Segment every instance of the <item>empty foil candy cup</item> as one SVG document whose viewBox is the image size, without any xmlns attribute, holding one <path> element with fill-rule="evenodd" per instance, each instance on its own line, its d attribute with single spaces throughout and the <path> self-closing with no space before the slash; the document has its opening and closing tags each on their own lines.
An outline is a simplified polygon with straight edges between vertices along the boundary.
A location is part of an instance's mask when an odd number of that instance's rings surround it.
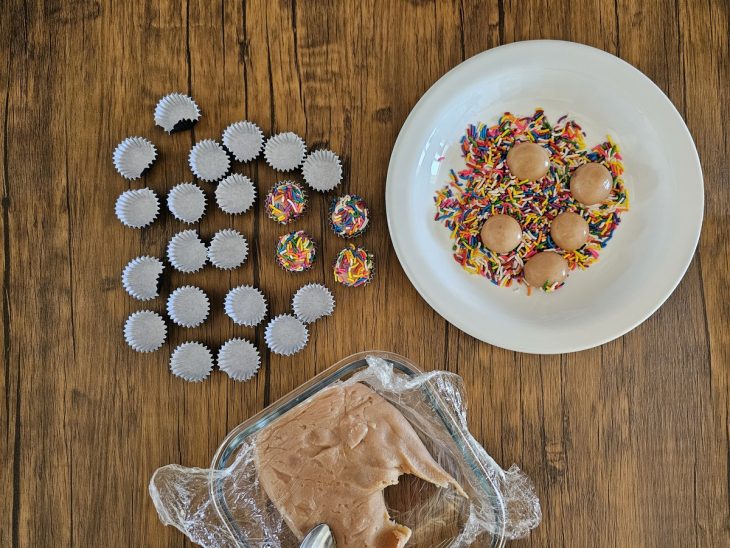
<svg viewBox="0 0 730 548">
<path fill-rule="evenodd" d="M 159 201 L 155 192 L 148 188 L 124 191 L 118 198 L 115 205 L 115 213 L 119 220 L 126 226 L 133 228 L 142 228 L 151 224 L 155 219 L 159 212 Z"/>
<path fill-rule="evenodd" d="M 241 266 L 246 260 L 248 253 L 248 243 L 244 236 L 235 230 L 231 229 L 224 229 L 217 232 L 212 239 L 208 248 L 208 258 L 213 265 L 220 269 L 232 269 Z"/>
<path fill-rule="evenodd" d="M 325 316 L 331 315 L 335 306 L 335 300 L 330 290 L 322 284 L 307 284 L 299 289 L 294 295 L 292 301 L 292 308 L 296 317 L 303 322 L 307 323 L 311 323 Z"/>
<path fill-rule="evenodd" d="M 304 140 L 296 134 L 292 132 L 286 132 L 277 134 L 269 138 L 264 146 L 264 156 L 267 163 L 274 169 L 278 171 L 290 171 L 299 167 L 302 163 L 306 150 L 306 146 Z"/>
<path fill-rule="evenodd" d="M 267 311 L 267 303 L 265 297 L 259 289 L 249 285 L 243 285 L 232 289 L 227 293 L 224 303 L 224 308 L 227 315 L 232 319 L 235 324 L 251 327 L 258 325 L 265 318 Z"/>
<path fill-rule="evenodd" d="M 157 103 L 154 114 L 155 124 L 163 128 L 167 133 L 171 133 L 191 129 L 199 119 L 201 114 L 199 107 L 193 99 L 185 94 L 177 93 L 172 93 L 165 96 Z"/>
<path fill-rule="evenodd" d="M 169 296 L 167 302 L 167 309 L 170 319 L 177 325 L 188 328 L 196 327 L 202 324 L 208 316 L 210 308 L 209 299 L 203 290 L 194 286 L 183 286 L 174 290 Z"/>
<path fill-rule="evenodd" d="M 130 137 L 123 140 L 116 148 L 113 154 L 113 162 L 116 169 L 124 178 L 132 180 L 141 178 L 151 167 L 157 156 L 157 151 L 155 146 L 148 139 L 141 137 Z"/>
<path fill-rule="evenodd" d="M 212 353 L 206 346 L 198 342 L 184 342 L 175 348 L 170 359 L 170 370 L 176 376 L 190 382 L 201 382 L 208 377 L 213 367 L 214 362 Z"/>
<path fill-rule="evenodd" d="M 200 270 L 204 265 L 207 259 L 207 249 L 195 230 L 187 230 L 178 233 L 173 236 L 167 246 L 167 253 L 168 259 L 174 268 L 180 272 L 191 273 Z"/>
<path fill-rule="evenodd" d="M 219 182 L 215 191 L 215 195 L 216 201 L 220 209 L 226 213 L 234 215 L 244 213 L 250 209 L 255 202 L 256 194 L 256 190 L 252 181 L 243 174 L 233 173 L 223 179 Z"/>
<path fill-rule="evenodd" d="M 157 313 L 147 310 L 132 313 L 125 322 L 124 331 L 124 337 L 128 345 L 138 352 L 146 353 L 154 351 L 160 348 L 166 340 L 167 330 L 164 319 Z"/>
<path fill-rule="evenodd" d="M 318 150 L 309 154 L 304 161 L 302 171 L 306 183 L 313 189 L 320 192 L 330 191 L 342 182 L 342 166 L 339 158 L 334 152 L 327 150 Z"/>
<path fill-rule="evenodd" d="M 202 217 L 205 211 L 206 201 L 205 195 L 200 187 L 192 183 L 182 183 L 173 187 L 168 194 L 168 208 L 174 217 L 179 220 L 189 224 L 197 223 Z"/>
<path fill-rule="evenodd" d="M 289 314 L 282 314 L 270 320 L 265 330 L 265 341 L 270 350 L 275 353 L 286 356 L 291 355 L 303 349 L 308 341 L 308 331 L 306 325 L 300 320 L 294 316 Z"/>
<path fill-rule="evenodd" d="M 154 299 L 158 296 L 158 292 L 159 278 L 164 269 L 163 263 L 157 258 L 149 256 L 142 256 L 134 259 L 127 264 L 124 269 L 122 275 L 122 285 L 129 295 L 136 299 L 143 301 Z"/>
<path fill-rule="evenodd" d="M 217 360 L 220 370 L 226 373 L 231 378 L 237 381 L 247 381 L 254 377 L 259 369 L 260 365 L 260 355 L 258 350 L 250 341 L 238 338 L 228 340 L 220 349 Z"/>
<path fill-rule="evenodd" d="M 254 123 L 247 121 L 241 121 L 232 124 L 225 129 L 222 136 L 222 142 L 225 147 L 238 162 L 248 162 L 254 160 L 261 152 L 263 146 L 264 136 L 260 128 Z"/>
<path fill-rule="evenodd" d="M 194 145 L 190 151 L 188 159 L 189 164 L 192 171 L 195 176 L 202 180 L 210 182 L 219 180 L 228 173 L 230 166 L 230 161 L 227 153 L 223 147 L 214 140 L 209 139 L 200 141 Z"/>
</svg>

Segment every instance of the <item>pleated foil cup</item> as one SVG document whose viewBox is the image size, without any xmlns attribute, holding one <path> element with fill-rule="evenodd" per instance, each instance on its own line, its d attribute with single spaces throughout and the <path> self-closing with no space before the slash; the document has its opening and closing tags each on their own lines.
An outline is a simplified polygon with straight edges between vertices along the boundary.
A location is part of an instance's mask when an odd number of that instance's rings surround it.
<svg viewBox="0 0 730 548">
<path fill-rule="evenodd" d="M 194 286 L 184 286 L 176 289 L 169 295 L 167 302 L 167 311 L 170 318 L 177 325 L 188 328 L 196 327 L 202 324 L 207 318 L 209 313 L 210 307 L 209 299 L 203 290 Z"/>
<path fill-rule="evenodd" d="M 265 341 L 270 350 L 275 353 L 286 356 L 291 355 L 300 351 L 305 347 L 308 340 L 308 331 L 306 325 L 300 320 L 294 316 L 289 314 L 282 314 L 270 320 L 265 330 Z"/>
<path fill-rule="evenodd" d="M 224 146 L 238 162 L 250 162 L 259 156 L 263 147 L 264 135 L 260 128 L 254 123 L 247 121 L 241 121 L 230 125 L 223 131 L 222 140 Z"/>
<path fill-rule="evenodd" d="M 206 201 L 205 195 L 202 189 L 198 186 L 192 183 L 182 183 L 173 187 L 168 194 L 168 208 L 174 217 L 179 220 L 186 223 L 191 224 L 197 223 L 203 216 L 205 211 Z"/>
<path fill-rule="evenodd" d="M 201 382 L 209 376 L 213 368 L 214 362 L 212 353 L 206 346 L 199 342 L 185 342 L 176 347 L 171 356 L 170 361 L 170 370 L 176 376 L 190 382 Z"/>
<path fill-rule="evenodd" d="M 126 226 L 137 229 L 146 227 L 152 223 L 156 218 L 159 212 L 159 200 L 155 192 L 148 188 L 129 190 L 122 193 L 118 198 L 115 205 L 115 213 L 118 219 Z"/>
<path fill-rule="evenodd" d="M 269 166 L 278 171 L 291 171 L 301 166 L 306 150 L 306 146 L 304 140 L 296 134 L 292 132 L 286 132 L 277 134 L 268 139 L 264 147 L 264 157 Z"/>
<path fill-rule="evenodd" d="M 239 338 L 235 338 L 227 341 L 220 349 L 218 355 L 218 365 L 221 371 L 225 372 L 231 379 L 238 381 L 246 381 L 252 379 L 256 374 L 260 367 L 260 355 L 258 350 L 253 343 L 247 340 Z"/>
<path fill-rule="evenodd" d="M 249 285 L 244 285 L 231 289 L 227 294 L 224 301 L 224 309 L 227 315 L 232 319 L 235 324 L 251 327 L 254 327 L 261 323 L 265 317 L 267 312 L 267 303 L 263 294 L 259 289 Z"/>
<path fill-rule="evenodd" d="M 157 156 L 157 150 L 153 143 L 146 138 L 137 136 L 124 139 L 116 148 L 113 154 L 113 164 L 120 175 L 127 179 L 132 180 L 138 179 L 145 175 L 152 166 Z"/>
<path fill-rule="evenodd" d="M 154 118 L 156 125 L 160 126 L 169 134 L 180 131 L 184 131 L 192 128 L 200 118 L 201 114 L 200 110 L 196 102 L 190 97 L 184 94 L 178 93 L 171 93 L 160 99 L 156 106 L 154 114 Z"/>
<path fill-rule="evenodd" d="M 304 323 L 311 323 L 323 317 L 331 315 L 334 311 L 335 303 L 334 297 L 332 293 L 326 286 L 319 284 L 307 284 L 299 289 L 294 295 L 292 299 L 292 308 L 296 317 Z"/>
<path fill-rule="evenodd" d="M 152 352 L 158 349 L 164 344 L 167 334 L 167 328 L 164 319 L 157 313 L 147 310 L 132 313 L 125 322 L 124 331 L 124 337 L 128 345 L 136 351 L 144 353 Z"/>
<path fill-rule="evenodd" d="M 274 185 L 267 194 L 265 200 L 265 211 L 270 218 L 280 224 L 284 225 L 293 222 L 304 214 L 308 205 L 308 197 L 306 191 L 298 184 L 292 181 L 283 181 Z"/>
<path fill-rule="evenodd" d="M 353 244 L 350 244 L 339 252 L 333 264 L 333 273 L 335 281 L 347 287 L 360 287 L 369 284 L 372 280 L 375 274 L 375 262 L 373 254 L 361 247 L 357 247 Z"/>
<path fill-rule="evenodd" d="M 217 186 L 215 193 L 216 201 L 220 209 L 226 213 L 233 215 L 245 213 L 253 206 L 256 198 L 256 190 L 252 181 L 243 174 L 233 173 L 221 180 Z"/>
<path fill-rule="evenodd" d="M 208 248 L 208 257 L 211 263 L 216 267 L 224 270 L 237 268 L 244 263 L 248 255 L 248 244 L 245 237 L 235 230 L 231 229 L 224 229 L 217 232 L 212 239 Z"/>
<path fill-rule="evenodd" d="M 207 139 L 200 141 L 193 146 L 189 154 L 188 161 L 193 174 L 200 179 L 206 181 L 211 182 L 219 180 L 228 173 L 230 166 L 230 161 L 226 150 L 214 140 Z"/>
<path fill-rule="evenodd" d="M 305 231 L 301 230 L 282 235 L 278 238 L 275 250 L 275 261 L 279 267 L 288 272 L 303 272 L 312 268 L 317 255 L 316 241 Z"/>
<path fill-rule="evenodd" d="M 158 258 L 147 256 L 142 256 L 134 259 L 127 264 L 124 269 L 122 275 L 122 284 L 129 295 L 138 300 L 145 301 L 153 299 L 157 297 L 159 293 L 159 279 L 164 269 L 163 263 Z"/>
<path fill-rule="evenodd" d="M 167 253 L 168 259 L 174 268 L 180 272 L 189 273 L 199 271 L 204 265 L 207 259 L 207 249 L 195 230 L 185 230 L 174 235 L 168 244 L 167 249 Z"/>
<path fill-rule="evenodd" d="M 302 171 L 305 182 L 313 189 L 320 192 L 326 192 L 332 190 L 342 182 L 342 176 L 343 172 L 341 163 L 339 158 L 334 152 L 327 150 L 318 150 L 309 154 L 303 162 Z"/>
<path fill-rule="evenodd" d="M 369 209 L 366 202 L 361 196 L 353 194 L 347 194 L 333 200 L 329 210 L 328 219 L 331 230 L 338 236 L 345 239 L 350 239 L 360 236 L 365 233 L 370 225 L 369 214 Z"/>
</svg>

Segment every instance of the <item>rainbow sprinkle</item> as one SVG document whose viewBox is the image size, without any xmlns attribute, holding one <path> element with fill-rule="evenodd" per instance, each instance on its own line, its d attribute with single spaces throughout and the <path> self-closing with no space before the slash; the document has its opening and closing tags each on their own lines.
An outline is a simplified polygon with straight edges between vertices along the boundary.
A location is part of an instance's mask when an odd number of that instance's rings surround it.
<svg viewBox="0 0 730 548">
<path fill-rule="evenodd" d="M 537 109 L 532 116 L 520 118 L 506 112 L 495 125 L 470 125 L 461 140 L 461 148 L 466 167 L 457 173 L 451 170 L 449 184 L 438 191 L 434 198 L 437 211 L 434 219 L 450 230 L 453 243 L 453 257 L 467 272 L 482 275 L 498 286 L 506 287 L 524 282 L 522 273 L 524 262 L 537 252 L 556 247 L 549 234 L 550 222 L 562 211 L 573 211 L 583 216 L 589 223 L 590 235 L 588 243 L 577 251 L 565 252 L 558 250 L 568 262 L 571 269 L 585 269 L 598 260 L 600 250 L 606 246 L 620 222 L 620 214 L 629 209 L 629 200 L 622 176 L 624 170 L 618 146 L 610 139 L 588 150 L 585 143 L 585 134 L 577 123 L 562 116 L 554 126 L 548 122 L 542 109 Z M 569 190 L 569 173 L 587 162 L 601 162 L 612 174 L 614 183 L 609 199 L 601 205 L 584 206 L 573 200 Z M 536 142 L 548 149 L 551 155 L 550 171 L 543 179 L 536 181 L 519 181 L 506 168 L 506 156 L 513 144 L 521 141 Z M 480 241 L 480 229 L 485 219 L 495 213 L 509 214 L 519 221 L 523 230 L 523 241 L 514 251 L 501 255 L 486 249 Z M 561 283 L 540 289 L 550 292 L 562 287 Z"/>
<path fill-rule="evenodd" d="M 287 224 L 293 221 L 302 215 L 306 208 L 307 202 L 307 196 L 302 187 L 295 183 L 290 181 L 285 181 L 279 183 L 272 188 L 266 196 L 265 205 L 267 213 L 271 219 L 281 224 Z"/>
<path fill-rule="evenodd" d="M 291 272 L 300 272 L 310 269 L 316 256 L 316 249 L 314 241 L 305 231 L 300 230 L 283 235 L 279 238 L 276 248 L 276 262 L 284 269 Z"/>
<path fill-rule="evenodd" d="M 334 200 L 330 209 L 330 225 L 335 234 L 344 238 L 352 238 L 361 235 L 366 229 L 369 223 L 369 210 L 367 205 L 363 198 L 357 195 L 353 195 L 348 194 Z"/>
<path fill-rule="evenodd" d="M 365 285 L 371 281 L 374 274 L 374 256 L 369 252 L 352 244 L 350 244 L 338 253 L 333 269 L 335 280 L 345 286 L 350 287 L 357 287 Z"/>
</svg>

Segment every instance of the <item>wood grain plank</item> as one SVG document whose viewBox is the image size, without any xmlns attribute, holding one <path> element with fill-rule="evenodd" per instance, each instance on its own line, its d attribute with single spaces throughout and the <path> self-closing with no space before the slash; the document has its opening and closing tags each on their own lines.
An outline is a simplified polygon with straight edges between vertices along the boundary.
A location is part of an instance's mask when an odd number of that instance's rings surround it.
<svg viewBox="0 0 730 548">
<path fill-rule="evenodd" d="M 18 483 L 20 419 L 18 394 L 20 371 L 11 360 L 12 341 L 10 327 L 11 313 L 9 293 L 11 258 L 9 223 L 10 195 L 10 188 L 8 161 L 8 127 L 10 90 L 13 65 L 13 50 L 17 51 L 20 46 L 20 14 L 16 3 L 5 2 L 0 8 L 0 49 L 7 58 L 0 68 L 0 111 L 2 115 L 2 129 L 0 136 L 2 155 L 2 168 L 0 172 L 2 183 L 2 218 L 0 228 L 2 236 L 2 267 L 0 271 L 0 281 L 2 289 L 2 340 L 3 374 L 0 380 L 0 391 L 3 395 L 3 404 L 0 408 L 0 424 L 2 424 L 2 442 L 0 446 L 0 462 L 6 463 L 0 470 L 0 490 L 7 495 L 0 501 L 0 544 L 7 547 L 17 542 L 20 487 Z"/>
<path fill-rule="evenodd" d="M 74 363 L 75 334 L 73 328 L 72 271 L 73 265 L 69 250 L 73 236 L 69 218 L 69 182 L 66 176 L 63 117 L 55 114 L 63 109 L 61 96 L 48 94 L 47 89 L 61 89 L 64 76 L 56 59 L 63 59 L 63 33 L 46 33 L 47 25 L 61 28 L 68 14 L 64 9 L 38 2 L 12 5 L 13 18 L 17 24 L 13 41 L 13 74 L 6 103 L 5 135 L 14 137 L 5 141 L 5 172 L 7 184 L 7 223 L 10 269 L 6 287 L 11 323 L 5 328 L 13 342 L 5 359 L 17 371 L 14 461 L 13 543 L 22 545 L 73 544 L 73 479 L 69 465 L 74 456 L 70 445 L 72 430 L 71 417 L 65 412 Z"/>
<path fill-rule="evenodd" d="M 730 485 L 727 481 L 730 427 L 728 407 L 730 350 L 730 301 L 727 297 L 727 288 L 730 281 L 730 244 L 727 237 L 729 189 L 724 182 L 730 166 L 730 149 L 725 112 L 730 99 L 730 45 L 728 41 L 730 8 L 726 2 L 697 3 L 683 1 L 677 3 L 676 15 L 681 36 L 681 51 L 685 92 L 685 118 L 699 150 L 705 179 L 705 216 L 699 251 L 699 274 L 702 282 L 705 317 L 704 328 L 709 339 L 709 352 L 696 372 L 695 382 L 701 405 L 696 414 L 691 417 L 696 432 L 690 461 L 694 482 L 692 494 L 694 530 L 697 546 L 717 546 L 730 544 Z"/>
</svg>

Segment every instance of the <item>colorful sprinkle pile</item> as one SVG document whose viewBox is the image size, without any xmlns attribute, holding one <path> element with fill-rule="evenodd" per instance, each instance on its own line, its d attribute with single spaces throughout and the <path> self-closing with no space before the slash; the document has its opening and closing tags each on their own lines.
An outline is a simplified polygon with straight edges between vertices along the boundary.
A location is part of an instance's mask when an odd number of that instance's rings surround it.
<svg viewBox="0 0 730 548">
<path fill-rule="evenodd" d="M 293 221 L 302 215 L 306 209 L 307 201 L 307 197 L 305 191 L 297 184 L 293 182 L 285 181 L 274 186 L 266 196 L 265 205 L 266 210 L 270 218 L 281 224 L 287 224 Z"/>
<path fill-rule="evenodd" d="M 590 234 L 588 242 L 580 250 L 568 252 L 557 250 L 568 261 L 570 269 L 586 269 L 598 259 L 600 250 L 606 246 L 620 222 L 620 214 L 629 209 L 629 200 L 622 176 L 624 170 L 618 146 L 609 139 L 589 150 L 584 141 L 585 134 L 577 123 L 563 115 L 554 126 L 548 122 L 542 109 L 537 109 L 532 116 L 520 118 L 506 112 L 494 126 L 470 125 L 461 140 L 461 148 L 466 167 L 457 173 L 451 170 L 449 184 L 437 192 L 434 198 L 437 211 L 435 220 L 442 223 L 450 230 L 453 242 L 453 257 L 467 272 L 482 275 L 498 286 L 509 287 L 515 282 L 523 283 L 523 264 L 538 251 L 556 248 L 550 236 L 550 223 L 560 212 L 573 211 L 583 216 L 589 223 Z M 584 206 L 574 200 L 569 192 L 570 172 L 587 162 L 600 162 L 611 172 L 614 183 L 609 199 L 600 205 Z M 550 170 L 544 178 L 536 181 L 519 181 L 511 174 L 506 165 L 507 153 L 515 143 L 524 141 L 536 142 L 550 151 Z M 500 255 L 484 247 L 480 239 L 480 229 L 486 218 L 495 213 L 509 214 L 519 221 L 523 231 L 523 242 L 512 252 Z M 547 291 L 558 289 L 563 282 L 542 288 Z"/>
<path fill-rule="evenodd" d="M 348 238 L 359 236 L 366 230 L 369 222 L 369 212 L 367 204 L 361 196 L 348 194 L 334 200 L 330 209 L 330 225 L 335 234 L 341 237 Z"/>
<path fill-rule="evenodd" d="M 370 282 L 374 274 L 374 255 L 362 248 L 350 244 L 338 253 L 333 269 L 335 280 L 345 286 L 350 287 L 358 287 L 366 284 Z"/>
<path fill-rule="evenodd" d="M 316 253 L 315 241 L 305 232 L 301 230 L 286 234 L 280 237 L 277 243 L 276 250 L 276 262 L 284 269 L 291 272 L 301 272 L 307 270 L 312 266 Z"/>
</svg>

